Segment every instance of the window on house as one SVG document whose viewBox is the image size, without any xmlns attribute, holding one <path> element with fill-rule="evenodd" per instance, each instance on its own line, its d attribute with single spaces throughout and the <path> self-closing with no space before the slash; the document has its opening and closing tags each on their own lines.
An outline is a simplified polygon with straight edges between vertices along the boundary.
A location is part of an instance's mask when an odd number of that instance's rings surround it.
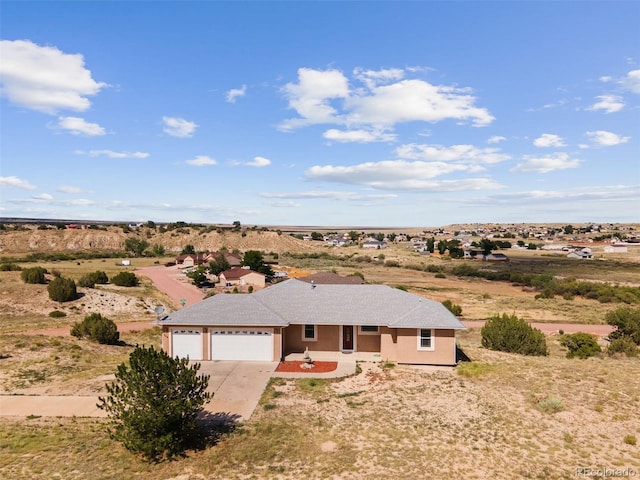
<svg viewBox="0 0 640 480">
<path fill-rule="evenodd" d="M 360 332 L 363 333 L 379 333 L 379 328 L 378 326 L 368 325 L 364 325 L 360 326 Z"/>
<path fill-rule="evenodd" d="M 423 350 L 433 350 L 433 331 L 430 329 L 418 329 L 418 349 Z"/>
<path fill-rule="evenodd" d="M 303 340 L 316 340 L 316 326 L 314 325 L 304 325 L 303 332 Z"/>
</svg>

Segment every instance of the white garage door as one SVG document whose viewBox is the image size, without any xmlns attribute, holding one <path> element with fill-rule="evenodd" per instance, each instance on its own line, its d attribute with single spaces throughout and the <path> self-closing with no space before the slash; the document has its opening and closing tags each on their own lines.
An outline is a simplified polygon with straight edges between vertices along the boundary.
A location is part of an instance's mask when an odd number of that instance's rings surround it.
<svg viewBox="0 0 640 480">
<path fill-rule="evenodd" d="M 181 329 L 172 331 L 172 356 L 183 358 L 189 357 L 190 360 L 202 360 L 202 331 L 195 329 Z"/>
<path fill-rule="evenodd" d="M 228 330 L 219 329 L 211 331 L 211 360 L 237 360 L 260 361 L 273 361 L 273 338 L 272 331 L 268 330 Z"/>
</svg>

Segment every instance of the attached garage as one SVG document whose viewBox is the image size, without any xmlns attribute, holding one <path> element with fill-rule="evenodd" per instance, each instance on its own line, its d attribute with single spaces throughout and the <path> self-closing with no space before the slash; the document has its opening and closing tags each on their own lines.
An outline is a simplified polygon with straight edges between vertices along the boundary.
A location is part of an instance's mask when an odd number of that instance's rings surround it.
<svg viewBox="0 0 640 480">
<path fill-rule="evenodd" d="M 213 329 L 211 332 L 211 360 L 234 360 L 257 361 L 274 361 L 273 329 Z"/>
<path fill-rule="evenodd" d="M 174 329 L 171 336 L 172 342 L 171 352 L 173 357 L 188 358 L 191 360 L 203 360 L 203 339 L 202 330 L 198 329 Z"/>
</svg>

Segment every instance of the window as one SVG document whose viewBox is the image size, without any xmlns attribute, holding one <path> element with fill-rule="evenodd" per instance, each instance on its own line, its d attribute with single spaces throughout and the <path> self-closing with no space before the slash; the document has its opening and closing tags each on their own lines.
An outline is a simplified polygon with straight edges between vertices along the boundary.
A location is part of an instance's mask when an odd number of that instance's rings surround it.
<svg viewBox="0 0 640 480">
<path fill-rule="evenodd" d="M 359 327 L 360 329 L 360 333 L 363 334 L 378 334 L 379 332 L 379 328 L 378 326 L 370 325 L 363 325 Z"/>
<path fill-rule="evenodd" d="M 418 350 L 434 350 L 434 346 L 433 329 L 418 329 Z"/>
<path fill-rule="evenodd" d="M 314 325 L 304 325 L 303 328 L 303 340 L 308 341 L 315 341 L 316 339 L 316 326 Z"/>
</svg>

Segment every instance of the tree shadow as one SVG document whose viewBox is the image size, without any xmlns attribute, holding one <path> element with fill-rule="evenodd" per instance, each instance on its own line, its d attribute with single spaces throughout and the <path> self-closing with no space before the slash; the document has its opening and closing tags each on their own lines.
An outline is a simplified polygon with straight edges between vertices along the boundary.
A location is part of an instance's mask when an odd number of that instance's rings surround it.
<svg viewBox="0 0 640 480">
<path fill-rule="evenodd" d="M 198 416 L 198 422 L 201 433 L 196 442 L 193 448 L 198 449 L 205 449 L 216 445 L 221 440 L 223 436 L 227 435 L 235 431 L 239 425 L 240 415 L 227 412 L 219 412 L 213 413 L 205 411 L 201 411 Z"/>
<path fill-rule="evenodd" d="M 456 363 L 461 362 L 470 362 L 472 361 L 461 348 L 457 345 L 456 346 Z"/>
</svg>

